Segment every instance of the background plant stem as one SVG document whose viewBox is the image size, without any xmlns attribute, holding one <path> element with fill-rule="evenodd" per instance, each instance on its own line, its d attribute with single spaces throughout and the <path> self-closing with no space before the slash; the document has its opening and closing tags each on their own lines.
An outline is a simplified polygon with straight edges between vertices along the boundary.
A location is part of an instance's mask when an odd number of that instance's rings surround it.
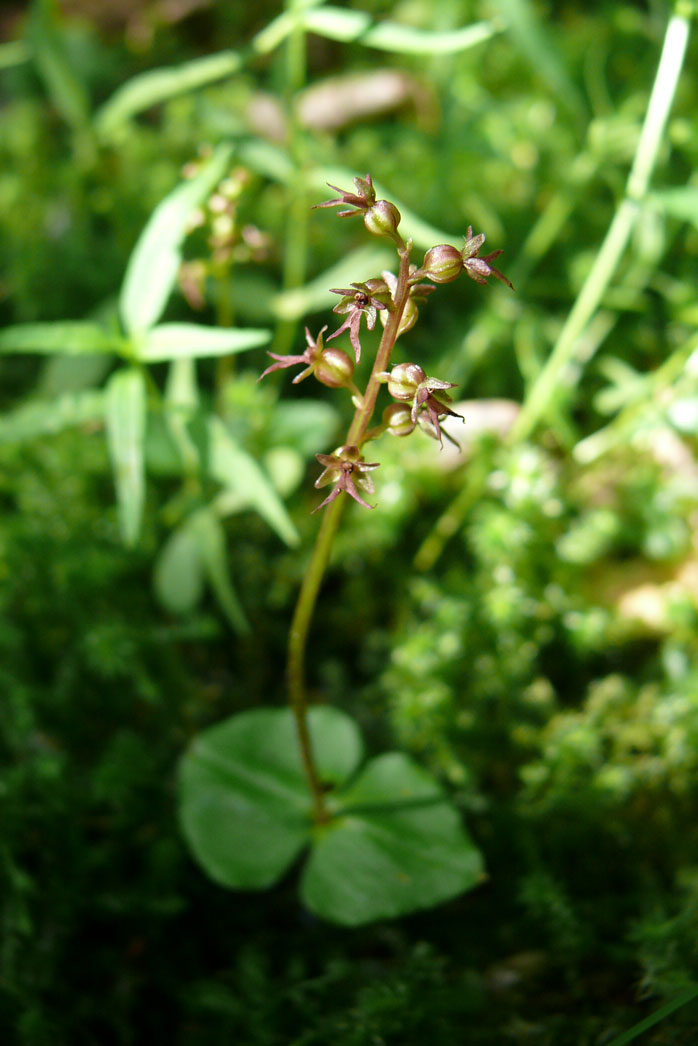
<svg viewBox="0 0 698 1046">
<path fill-rule="evenodd" d="M 282 269 L 282 290 L 287 292 L 304 284 L 307 267 L 308 203 L 304 133 L 298 118 L 296 103 L 298 94 L 306 84 L 306 36 L 301 14 L 307 5 L 301 0 L 287 0 L 286 11 L 295 20 L 286 42 L 284 72 L 285 81 L 284 90 L 286 116 L 289 133 L 289 153 L 293 163 L 293 174 L 288 188 L 289 206 L 284 238 Z M 276 327 L 272 349 L 276 354 L 285 355 L 290 351 L 298 325 L 296 320 L 280 319 Z"/>
<path fill-rule="evenodd" d="M 529 436 L 538 422 L 547 412 L 571 364 L 575 363 L 579 339 L 598 306 L 612 278 L 627 244 L 640 211 L 640 203 L 645 196 L 657 158 L 663 133 L 675 93 L 684 59 L 690 26 L 690 15 L 683 4 L 679 4 L 668 24 L 661 56 L 640 138 L 626 186 L 626 193 L 617 210 L 601 247 L 549 358 L 529 392 L 511 433 L 512 440 L 523 440 Z"/>
</svg>

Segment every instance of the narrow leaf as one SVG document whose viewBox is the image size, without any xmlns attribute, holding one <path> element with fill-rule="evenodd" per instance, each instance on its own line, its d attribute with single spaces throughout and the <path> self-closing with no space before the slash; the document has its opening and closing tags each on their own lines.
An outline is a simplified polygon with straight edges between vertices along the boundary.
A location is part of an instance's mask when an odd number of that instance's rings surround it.
<svg viewBox="0 0 698 1046">
<path fill-rule="evenodd" d="M 187 62 L 175 67 L 167 67 L 150 70 L 133 77 L 120 87 L 95 114 L 95 128 L 100 135 L 108 137 L 131 117 L 152 107 L 186 92 L 214 83 L 239 71 L 243 63 L 240 53 L 233 50 L 226 50 Z"/>
<path fill-rule="evenodd" d="M 71 355 L 109 353 L 123 348 L 123 341 L 112 335 L 107 334 L 104 329 L 94 323 L 76 321 L 24 324 L 7 327 L 0 331 L 0 353 L 29 353 Z"/>
<path fill-rule="evenodd" d="M 195 362 L 192 358 L 182 357 L 172 361 L 170 365 L 165 392 L 166 422 L 170 435 L 179 452 L 185 472 L 191 474 L 198 472 L 200 466 L 198 449 L 189 431 L 188 424 L 199 403 L 199 395 Z"/>
<path fill-rule="evenodd" d="M 191 612 L 198 604 L 202 596 L 204 584 L 204 569 L 200 553 L 198 536 L 186 520 L 172 532 L 159 554 L 154 567 L 154 586 L 157 597 L 165 609 L 176 614 L 185 614 Z"/>
<path fill-rule="evenodd" d="M 698 228 L 698 186 L 686 186 L 663 190 L 650 195 L 649 202 L 659 206 L 665 213 L 674 218 L 689 222 Z"/>
<path fill-rule="evenodd" d="M 140 530 L 145 495 L 144 452 L 146 421 L 146 399 L 144 375 L 138 369 L 124 369 L 113 375 L 106 387 L 106 412 L 105 416 L 108 447 L 114 474 L 120 530 L 124 541 L 129 547 L 136 543 Z"/>
<path fill-rule="evenodd" d="M 513 43 L 525 56 L 534 72 L 545 80 L 557 98 L 561 100 L 574 115 L 578 116 L 584 112 L 584 103 L 575 83 L 569 76 L 553 34 L 549 32 L 531 0 L 493 0 L 507 26 Z"/>
<path fill-rule="evenodd" d="M 237 444 L 219 418 L 213 416 L 209 421 L 209 473 L 222 485 L 243 496 L 247 504 L 255 509 L 276 532 L 287 545 L 294 546 L 299 542 L 299 535 L 287 511 L 269 478 L 253 458 Z"/>
<path fill-rule="evenodd" d="M 154 326 L 164 309 L 175 282 L 181 258 L 180 246 L 185 234 L 188 220 L 195 207 L 205 199 L 225 173 L 231 154 L 230 146 L 221 146 L 214 153 L 211 159 L 194 178 L 179 185 L 157 206 L 136 245 L 129 261 L 120 296 L 120 312 L 126 330 L 131 334 L 144 331 Z"/>
<path fill-rule="evenodd" d="M 104 394 L 97 390 L 86 390 L 73 393 L 67 393 L 50 400 L 30 402 L 0 416 L 0 443 L 20 443 L 42 436 L 53 434 L 73 426 L 102 421 L 104 410 Z"/>
<path fill-rule="evenodd" d="M 204 508 L 199 510 L 191 516 L 188 525 L 197 546 L 199 556 L 208 580 L 222 610 L 233 629 L 241 633 L 249 632 L 249 626 L 242 607 L 232 584 L 228 563 L 225 533 L 220 521 L 210 509 Z"/>
<path fill-rule="evenodd" d="M 173 323 L 159 325 L 146 332 L 141 339 L 136 339 L 135 348 L 135 357 L 142 362 L 151 363 L 186 358 L 212 357 L 237 353 L 260 346 L 269 341 L 271 335 L 270 331 L 259 329 L 218 328 L 186 323 Z"/>
<path fill-rule="evenodd" d="M 10 41 L 0 44 L 0 70 L 11 68 L 15 66 L 23 64 L 31 59 L 32 53 L 31 48 L 22 40 Z"/>
<path fill-rule="evenodd" d="M 178 66 L 149 70 L 134 77 L 119 88 L 97 112 L 94 123 L 99 134 L 109 136 L 132 117 L 143 111 L 186 92 L 201 88 L 235 74 L 253 57 L 271 52 L 289 35 L 296 23 L 296 12 L 285 11 L 271 22 L 254 37 L 250 46 L 243 51 L 227 50 L 189 61 Z M 303 0 L 298 9 L 317 5 L 321 0 Z"/>
<path fill-rule="evenodd" d="M 502 26 L 492 22 L 481 22 L 447 32 L 430 32 L 388 21 L 377 22 L 369 15 L 360 11 L 325 6 L 303 14 L 303 24 L 307 30 L 327 38 L 343 42 L 355 42 L 367 47 L 395 53 L 422 55 L 438 55 L 458 53 L 485 41 L 501 31 Z"/>
<path fill-rule="evenodd" d="M 89 122 L 89 101 L 86 87 L 77 76 L 58 26 L 56 8 L 52 0 L 36 0 L 28 28 L 28 33 L 36 66 L 54 106 L 67 122 L 76 130 L 85 129 Z"/>
<path fill-rule="evenodd" d="M 113 367 L 114 361 L 113 355 L 105 353 L 90 355 L 56 355 L 48 357 L 42 367 L 36 388 L 37 395 L 45 399 L 53 398 L 66 393 L 74 393 L 89 389 L 94 389 L 102 385 L 106 377 Z"/>
</svg>

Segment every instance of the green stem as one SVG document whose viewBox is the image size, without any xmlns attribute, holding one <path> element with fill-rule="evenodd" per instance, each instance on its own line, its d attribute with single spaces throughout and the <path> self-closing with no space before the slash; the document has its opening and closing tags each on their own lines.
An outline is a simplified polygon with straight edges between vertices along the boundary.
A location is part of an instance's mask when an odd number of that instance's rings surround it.
<svg viewBox="0 0 698 1046">
<path fill-rule="evenodd" d="M 289 206 L 284 237 L 284 249 L 282 265 L 282 291 L 289 291 L 301 286 L 305 279 L 307 266 L 308 214 L 307 185 L 304 137 L 297 113 L 297 94 L 305 87 L 307 58 L 306 51 L 306 37 L 302 14 L 307 4 L 302 0 L 286 0 L 287 13 L 293 20 L 293 27 L 288 36 L 285 52 L 285 107 L 289 130 L 289 150 L 294 168 L 289 187 Z M 276 354 L 283 355 L 288 353 L 295 337 L 297 326 L 297 321 L 280 319 L 276 327 L 272 349 Z"/>
<path fill-rule="evenodd" d="M 307 719 L 307 699 L 305 683 L 305 654 L 310 625 L 319 592 L 346 500 L 340 496 L 327 507 L 303 581 L 292 620 L 289 638 L 287 672 L 290 705 L 295 718 L 304 769 L 313 799 L 314 816 L 317 823 L 324 823 L 328 818 L 322 787 L 314 757 Z M 366 390 L 347 433 L 345 445 L 362 447 L 374 410 L 381 383 L 379 375 L 386 370 L 397 338 L 401 320 L 409 295 L 409 263 L 411 242 L 399 249 L 400 263 L 394 305 L 384 329 Z"/>
<path fill-rule="evenodd" d="M 631 235 L 657 159 L 663 133 L 675 93 L 684 59 L 690 26 L 690 12 L 681 0 L 668 24 L 661 56 L 640 138 L 627 183 L 625 196 L 618 208 L 595 260 L 549 358 L 529 392 L 511 433 L 512 440 L 525 440 L 549 408 L 571 365 L 578 364 L 577 353 L 579 339 L 597 308 L 613 276 Z"/>
<path fill-rule="evenodd" d="M 441 555 L 446 544 L 455 535 L 471 508 L 480 498 L 485 490 L 490 468 L 490 463 L 486 456 L 479 456 L 470 464 L 464 484 L 459 493 L 439 518 L 422 543 L 413 560 L 414 569 L 424 573 L 432 568 Z"/>
<path fill-rule="evenodd" d="M 217 264 L 214 269 L 213 274 L 215 282 L 216 308 L 216 322 L 219 327 L 228 328 L 233 326 L 234 320 L 234 314 L 229 289 L 229 280 L 231 268 L 230 264 Z M 220 358 L 217 363 L 215 384 L 217 392 L 219 398 L 223 396 L 227 384 L 232 377 L 235 365 L 235 357 L 231 354 Z"/>
<path fill-rule="evenodd" d="M 648 1030 L 667 1017 L 692 1001 L 698 996 L 698 986 L 693 985 L 687 989 L 674 999 L 621 1035 L 613 1039 L 609 1046 L 624 1046 L 633 1041 L 641 1034 Z"/>
</svg>

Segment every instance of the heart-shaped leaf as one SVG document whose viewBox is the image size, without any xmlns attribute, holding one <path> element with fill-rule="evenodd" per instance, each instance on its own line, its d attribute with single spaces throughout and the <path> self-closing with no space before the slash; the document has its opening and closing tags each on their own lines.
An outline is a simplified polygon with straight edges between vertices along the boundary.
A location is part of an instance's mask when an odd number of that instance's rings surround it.
<svg viewBox="0 0 698 1046">
<path fill-rule="evenodd" d="M 306 906 L 326 919 L 346 925 L 358 925 L 384 918 L 396 917 L 443 902 L 476 885 L 484 877 L 481 854 L 466 834 L 457 810 L 450 804 L 433 778 L 402 753 L 387 753 L 371 761 L 352 785 L 337 798 L 337 814 L 328 825 L 319 827 L 302 879 L 301 893 Z"/>
<path fill-rule="evenodd" d="M 243 713 L 198 735 L 180 764 L 180 815 L 184 834 L 197 860 L 214 880 L 227 887 L 263 889 L 279 879 L 311 839 L 312 826 L 312 802 L 304 774 L 292 715 L 289 710 L 260 709 Z M 309 727 L 320 776 L 329 785 L 344 781 L 353 773 L 362 755 L 361 737 L 353 721 L 338 710 L 319 706 L 309 712 Z"/>
<path fill-rule="evenodd" d="M 239 715 L 200 734 L 182 760 L 180 771 L 180 815 L 184 833 L 196 859 L 214 880 L 227 887 L 259 889 L 275 884 L 308 844 L 311 850 L 300 884 L 305 905 L 323 918 L 344 925 L 359 925 L 433 906 L 475 886 L 484 877 L 481 855 L 464 830 L 457 810 L 445 797 L 436 781 L 403 753 L 389 753 L 372 760 L 356 778 L 352 778 L 363 754 L 358 728 L 350 718 L 333 708 L 313 708 L 309 714 L 309 725 L 319 777 L 328 790 L 326 800 L 331 820 L 321 825 L 314 824 L 311 796 L 303 771 L 291 710 L 256 710 Z"/>
</svg>

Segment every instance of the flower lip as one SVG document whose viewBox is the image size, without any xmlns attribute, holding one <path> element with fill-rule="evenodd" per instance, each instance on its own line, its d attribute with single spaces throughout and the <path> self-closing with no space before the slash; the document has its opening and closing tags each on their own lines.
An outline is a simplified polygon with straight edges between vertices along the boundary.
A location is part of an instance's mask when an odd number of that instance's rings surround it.
<svg viewBox="0 0 698 1046">
<path fill-rule="evenodd" d="M 343 491 L 364 507 L 371 509 L 375 507 L 367 503 L 359 494 L 355 484 L 361 485 L 369 494 L 374 494 L 374 486 L 370 476 L 364 474 L 378 467 L 380 463 L 371 463 L 365 462 L 357 447 L 348 445 L 338 448 L 332 455 L 316 454 L 317 461 L 324 466 L 324 470 L 314 484 L 318 489 L 332 482 L 336 484 L 330 494 L 313 512 L 318 511 L 336 499 L 339 495 Z"/>
<path fill-rule="evenodd" d="M 361 355 L 361 347 L 359 335 L 360 325 L 362 315 L 366 316 L 366 325 L 369 330 L 374 330 L 378 310 L 384 310 L 388 307 L 371 293 L 371 289 L 366 283 L 354 283 L 348 288 L 332 288 L 330 292 L 342 295 L 342 300 L 332 309 L 335 313 L 348 315 L 346 319 L 341 326 L 328 337 L 328 341 L 332 340 L 348 329 L 357 365 L 360 361 Z"/>
</svg>

